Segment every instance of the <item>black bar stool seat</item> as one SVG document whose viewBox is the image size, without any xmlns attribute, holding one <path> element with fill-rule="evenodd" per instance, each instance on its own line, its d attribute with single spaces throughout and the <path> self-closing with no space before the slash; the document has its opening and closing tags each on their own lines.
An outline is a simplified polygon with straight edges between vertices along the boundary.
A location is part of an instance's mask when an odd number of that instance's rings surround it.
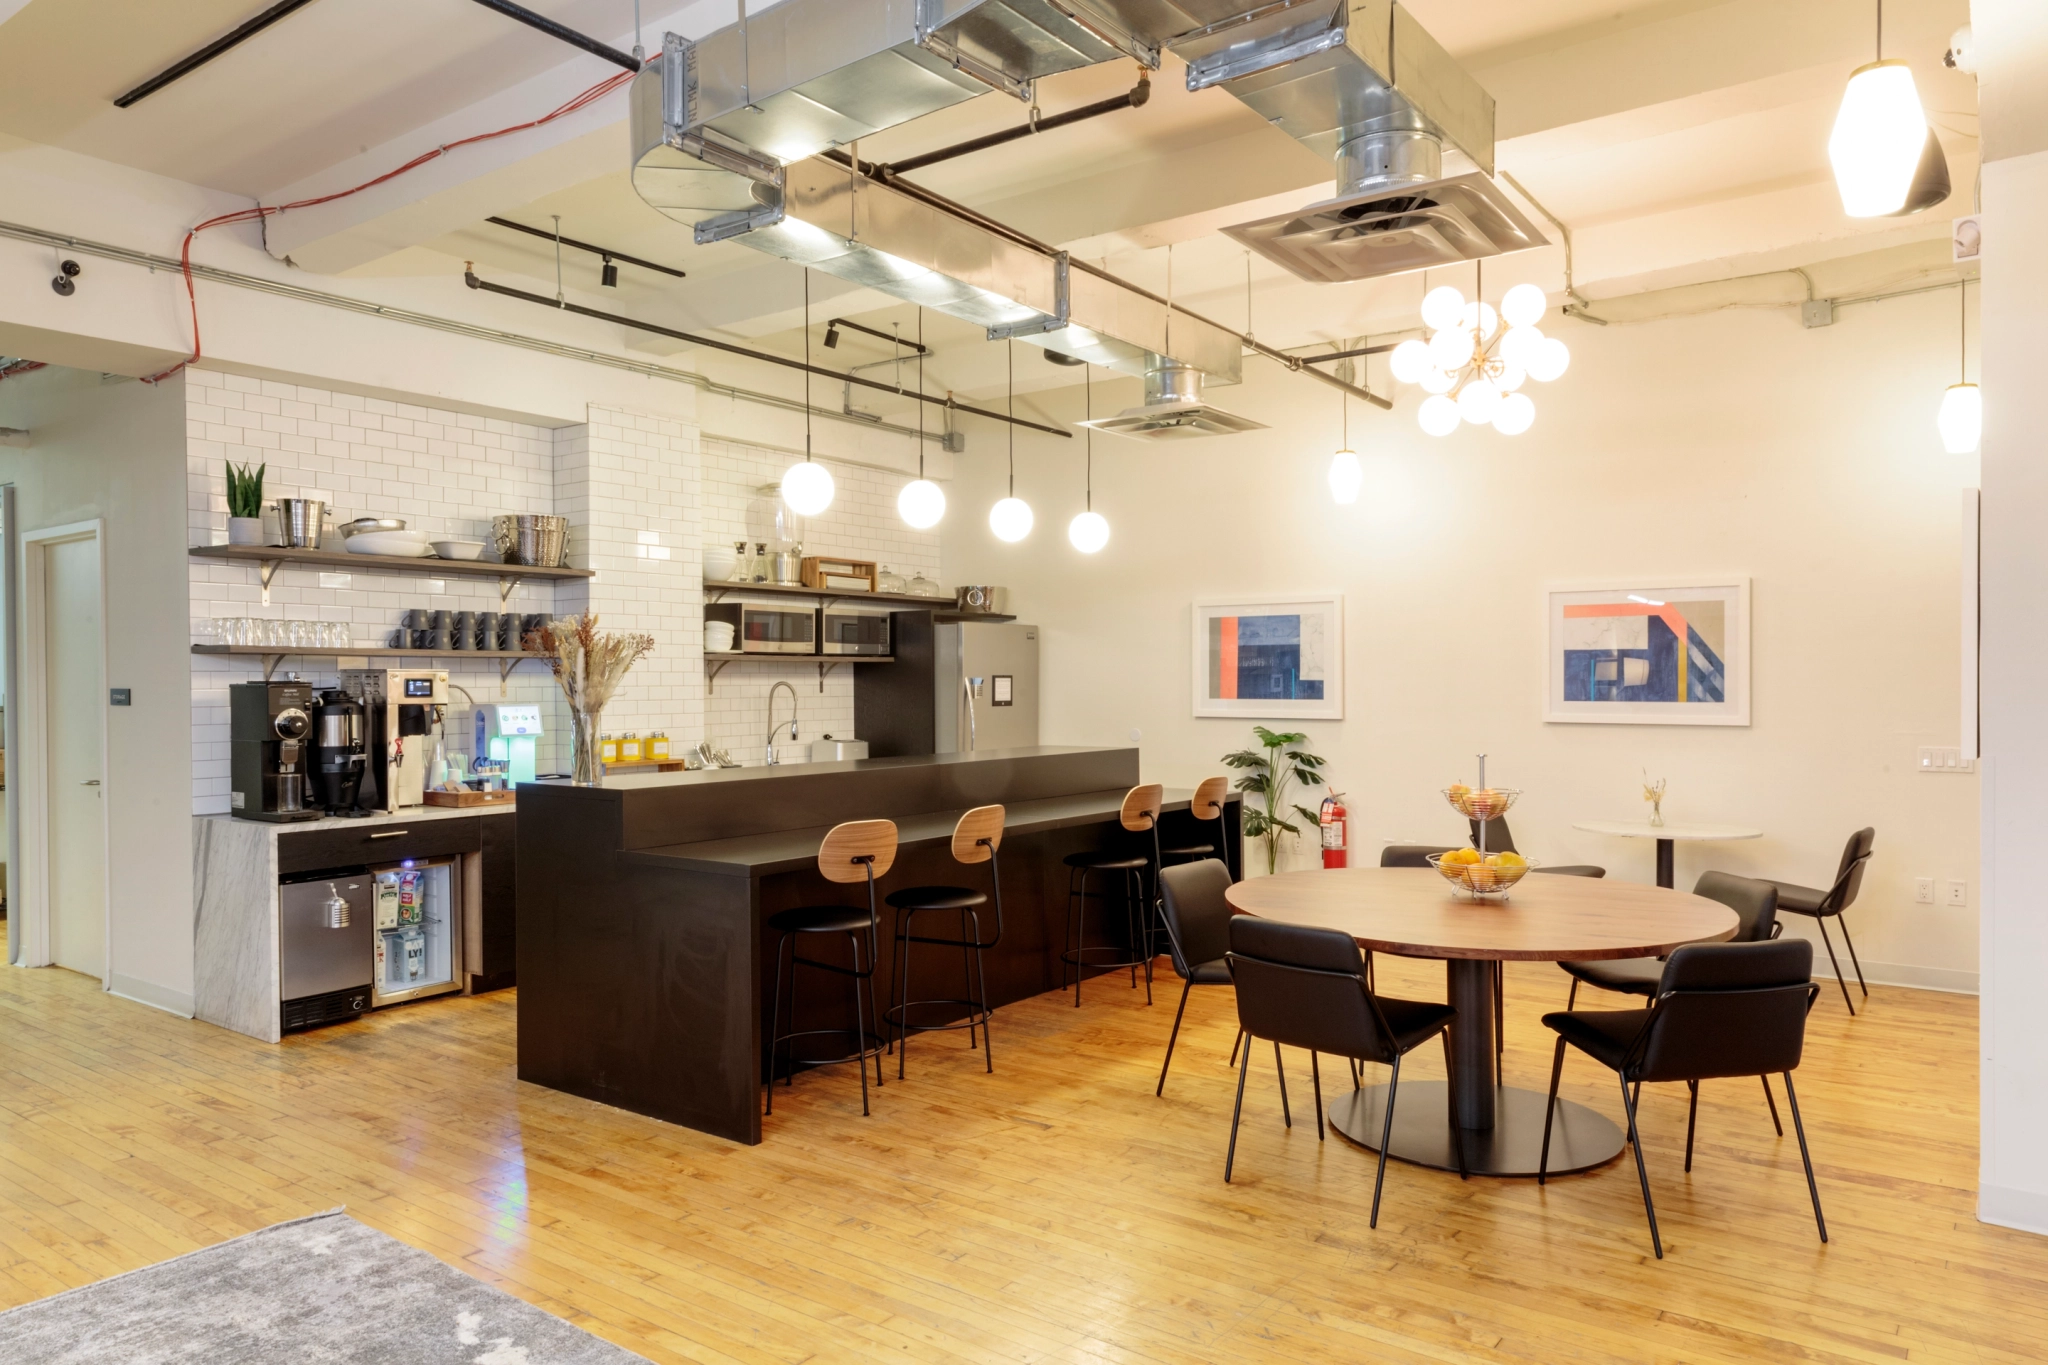
<svg viewBox="0 0 2048 1365">
<path fill-rule="evenodd" d="M 1067 855 L 1062 861 L 1069 868 L 1090 871 L 1136 871 L 1150 867 L 1149 859 L 1141 854 L 1124 855 L 1112 851 L 1097 850 L 1079 852 Z"/>
<path fill-rule="evenodd" d="M 1161 851 L 1162 858 L 1169 859 L 1194 860 L 1213 857 L 1215 853 L 1214 845 L 1207 843 L 1195 843 L 1183 845 L 1163 847 Z"/>
<path fill-rule="evenodd" d="M 779 934 L 846 933 L 866 930 L 871 927 L 872 915 L 865 907 L 835 906 L 802 907 L 787 909 L 770 916 L 767 926 Z"/>
<path fill-rule="evenodd" d="M 938 885 L 922 886 L 891 893 L 885 899 L 898 913 L 893 950 L 896 969 L 892 1003 L 884 1017 L 893 1028 L 899 1063 L 899 1081 L 905 1077 L 908 1037 L 911 1033 L 967 1029 L 971 1050 L 979 1039 L 988 1073 L 993 1069 L 984 951 L 998 946 L 1002 935 L 999 850 L 1006 812 L 1001 805 L 970 809 L 958 821 L 950 843 L 955 860 L 965 864 L 990 862 L 995 921 L 993 934 L 984 939 L 979 909 L 990 902 L 991 894 L 968 887 Z M 963 951 L 963 997 L 911 998 L 911 946 L 917 944 Z M 953 912 L 959 915 L 957 935 L 915 934 L 919 914 Z M 965 1009 L 965 1018 L 940 1023 L 913 1022 L 910 1012 L 922 1008 Z"/>
<path fill-rule="evenodd" d="M 1151 852 L 1126 853 L 1114 850 L 1088 850 L 1067 855 L 1063 860 L 1069 871 L 1069 902 L 1062 954 L 1062 989 L 1067 987 L 1067 969 L 1071 967 L 1077 1009 L 1081 1002 L 1081 983 L 1087 967 L 1130 970 L 1132 989 L 1136 988 L 1139 967 L 1144 969 L 1147 1005 L 1151 1004 L 1154 905 L 1146 884 L 1146 872 L 1156 873 L 1159 865 L 1158 818 L 1164 791 L 1157 783 L 1132 788 L 1122 801 L 1118 819 L 1125 831 L 1151 834 Z M 1109 942 L 1089 943 L 1086 936 L 1086 910 L 1089 899 L 1107 900 L 1108 890 L 1089 890 L 1090 874 L 1120 874 L 1125 911 L 1127 943 Z"/>
</svg>

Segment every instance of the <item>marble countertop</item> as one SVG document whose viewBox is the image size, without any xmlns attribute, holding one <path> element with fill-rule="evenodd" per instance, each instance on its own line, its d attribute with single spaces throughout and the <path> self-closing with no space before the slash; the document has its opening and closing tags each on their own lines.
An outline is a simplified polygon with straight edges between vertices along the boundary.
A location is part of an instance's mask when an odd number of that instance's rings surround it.
<svg viewBox="0 0 2048 1365">
<path fill-rule="evenodd" d="M 407 808 L 397 813 L 374 813 L 362 818 L 324 817 L 316 820 L 295 822 L 278 822 L 242 820 L 227 814 L 194 816 L 197 822 L 221 822 L 268 831 L 275 834 L 297 833 L 349 828 L 364 828 L 399 822 L 420 822 L 456 818 L 514 814 L 517 804 L 469 807 L 424 806 Z"/>
</svg>

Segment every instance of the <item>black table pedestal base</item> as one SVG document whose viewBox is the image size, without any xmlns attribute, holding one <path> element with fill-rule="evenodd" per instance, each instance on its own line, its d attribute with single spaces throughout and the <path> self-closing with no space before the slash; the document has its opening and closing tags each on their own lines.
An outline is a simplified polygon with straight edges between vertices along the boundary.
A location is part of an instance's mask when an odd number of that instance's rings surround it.
<svg viewBox="0 0 2048 1365">
<path fill-rule="evenodd" d="M 1545 1095 L 1536 1091 L 1504 1086 L 1495 1088 L 1493 1128 L 1465 1130 L 1465 1158 L 1471 1174 L 1510 1177 L 1535 1177 L 1543 1139 Z M 1413 1081 L 1401 1086 L 1387 1155 L 1416 1164 L 1453 1172 L 1459 1168 L 1450 1130 L 1445 1082 Z M 1615 1160 L 1624 1151 L 1623 1131 L 1615 1122 L 1580 1104 L 1559 1100 L 1552 1133 L 1548 1170 L 1553 1175 L 1589 1170 Z M 1383 1129 L 1387 1086 L 1372 1086 L 1336 1097 L 1328 1106 L 1329 1123 L 1342 1135 L 1367 1149 L 1378 1150 Z"/>
</svg>

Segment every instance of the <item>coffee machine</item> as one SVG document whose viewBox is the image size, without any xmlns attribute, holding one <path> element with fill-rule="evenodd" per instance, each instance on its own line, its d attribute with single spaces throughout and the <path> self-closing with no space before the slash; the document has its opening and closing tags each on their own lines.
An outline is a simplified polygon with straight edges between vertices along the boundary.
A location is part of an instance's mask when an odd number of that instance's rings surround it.
<svg viewBox="0 0 2048 1365">
<path fill-rule="evenodd" d="M 313 799 L 330 816 L 364 817 L 371 813 L 360 805 L 361 786 L 366 768 L 366 713 L 362 703 L 338 688 L 319 692 L 311 714 L 311 770 Z"/>
<path fill-rule="evenodd" d="M 320 812 L 306 806 L 305 776 L 312 695 L 310 684 L 296 681 L 243 683 L 230 685 L 231 753 L 230 813 L 237 818 L 286 823 L 320 818 Z"/>
<path fill-rule="evenodd" d="M 340 689 L 364 707 L 365 768 L 358 799 L 361 806 L 372 811 L 389 812 L 424 805 L 426 767 L 430 761 L 431 737 L 445 710 L 448 697 L 447 670 L 363 669 L 339 672 Z"/>
</svg>

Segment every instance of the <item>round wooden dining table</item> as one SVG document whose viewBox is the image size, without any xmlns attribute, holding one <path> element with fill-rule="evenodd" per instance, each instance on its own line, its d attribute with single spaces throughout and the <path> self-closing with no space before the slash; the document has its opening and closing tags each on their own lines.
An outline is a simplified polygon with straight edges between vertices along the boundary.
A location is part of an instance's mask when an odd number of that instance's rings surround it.
<svg viewBox="0 0 2048 1365">
<path fill-rule="evenodd" d="M 1348 868 L 1283 874 L 1239 881 L 1226 895 L 1236 912 L 1346 932 L 1366 951 L 1445 961 L 1449 1003 L 1458 1010 L 1452 1038 L 1466 1165 L 1476 1175 L 1535 1176 L 1545 1120 L 1546 1093 L 1502 1085 L 1496 1064 L 1494 963 L 1504 961 L 1579 961 L 1660 956 L 1683 944 L 1729 939 L 1739 927 L 1734 912 L 1719 902 L 1670 889 L 1572 876 L 1529 874 L 1500 902 L 1472 902 L 1431 869 Z M 1446 1082 L 1410 1082 L 1400 1088 L 1387 1155 L 1438 1169 L 1458 1170 Z M 1558 1102 L 1548 1170 L 1564 1174 L 1604 1164 L 1622 1153 L 1624 1136 L 1618 1124 L 1581 1104 Z M 1383 1131 L 1387 1086 L 1361 1088 L 1329 1105 L 1331 1125 L 1353 1142 L 1377 1150 Z"/>
</svg>

